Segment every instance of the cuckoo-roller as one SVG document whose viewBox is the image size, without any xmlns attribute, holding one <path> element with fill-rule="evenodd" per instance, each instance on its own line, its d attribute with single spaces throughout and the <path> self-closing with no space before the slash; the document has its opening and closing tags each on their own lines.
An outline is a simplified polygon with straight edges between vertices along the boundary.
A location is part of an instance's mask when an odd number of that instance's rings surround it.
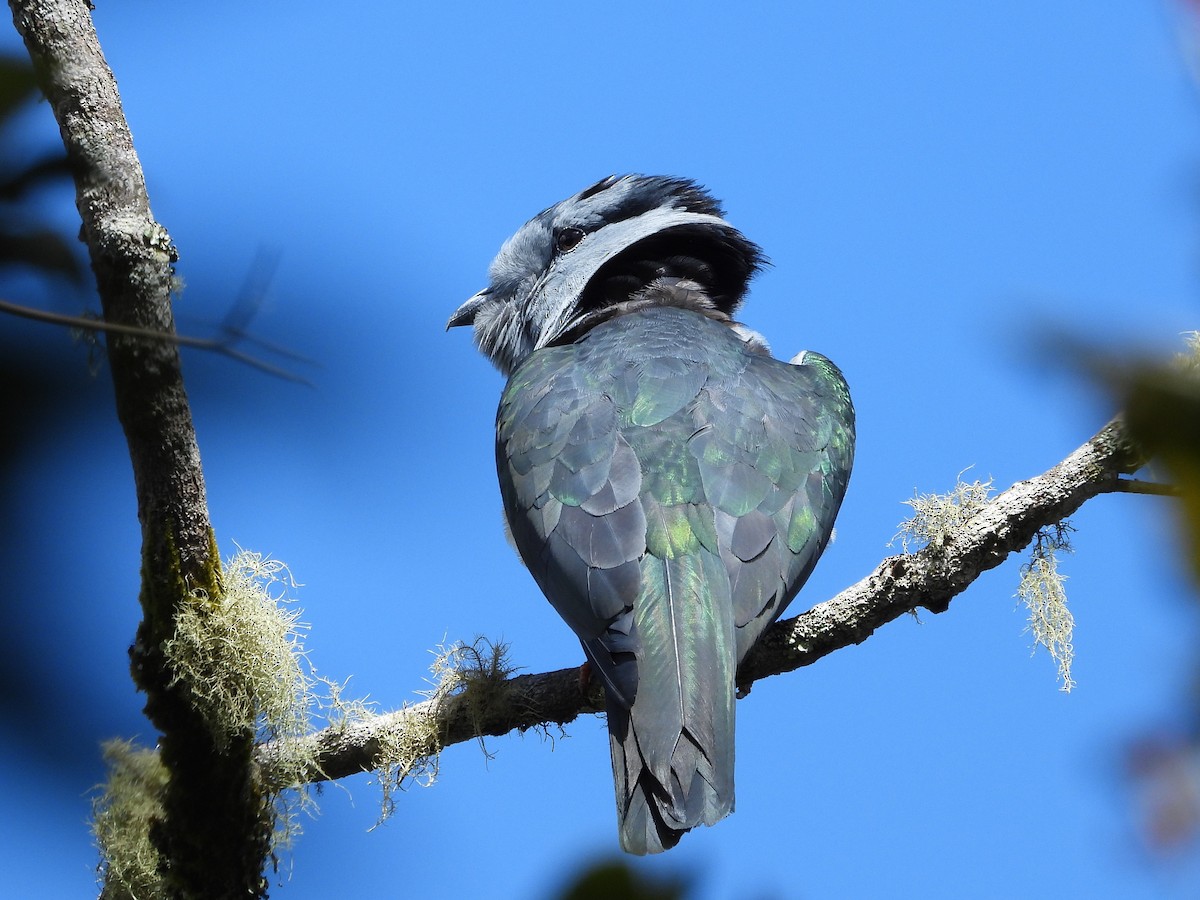
<svg viewBox="0 0 1200 900">
<path fill-rule="evenodd" d="M 660 853 L 697 824 L 713 825 L 733 809 L 735 681 L 739 663 L 803 585 L 826 546 L 849 479 L 854 449 L 854 414 L 846 382 L 837 367 L 821 354 L 804 351 L 787 363 L 773 358 L 761 336 L 733 320 L 751 278 L 765 262 L 760 249 L 726 221 L 719 203 L 700 185 L 677 177 L 611 176 L 536 215 L 504 244 L 489 269 L 489 285 L 456 310 L 448 326 L 473 325 L 476 345 L 508 378 L 496 419 L 496 460 L 507 523 L 521 558 L 554 608 L 575 632 L 605 693 L 621 845 L 632 854 Z"/>
</svg>

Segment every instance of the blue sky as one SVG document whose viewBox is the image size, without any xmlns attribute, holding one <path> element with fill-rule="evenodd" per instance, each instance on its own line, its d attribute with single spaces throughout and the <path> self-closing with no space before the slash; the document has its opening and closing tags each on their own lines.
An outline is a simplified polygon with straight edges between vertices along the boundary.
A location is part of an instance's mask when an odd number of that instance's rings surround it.
<svg viewBox="0 0 1200 900">
<path fill-rule="evenodd" d="M 198 335 L 223 316 L 264 248 L 281 260 L 254 332 L 320 361 L 308 390 L 201 353 L 184 358 L 216 529 L 225 554 L 240 545 L 286 561 L 295 573 L 316 667 L 388 709 L 415 698 L 437 643 L 480 636 L 511 642 L 512 663 L 531 673 L 581 663 L 581 652 L 504 542 L 492 454 L 492 421 L 502 382 L 462 332 L 443 333 L 448 314 L 480 286 L 499 243 L 534 212 L 608 174 L 634 171 L 692 176 L 724 199 L 729 219 L 766 250 L 775 265 L 756 280 L 742 317 L 786 357 L 805 347 L 833 357 L 849 378 L 859 414 L 859 456 L 834 543 L 793 609 L 824 600 L 864 575 L 881 559 L 914 491 L 948 490 L 961 470 L 1004 486 L 1050 467 L 1098 429 L 1113 410 L 1061 354 L 1060 333 L 1117 346 L 1174 350 L 1179 332 L 1198 327 L 1200 110 L 1175 7 L 1160 2 L 581 4 L 373 4 L 337 10 L 311 3 L 101 4 L 95 15 L 149 181 L 153 209 L 181 250 L 180 329 Z M 983 577 L 943 615 L 903 620 L 806 670 L 759 684 L 738 709 L 738 812 L 638 870 L 696 875 L 700 897 L 1194 897 L 1200 871 L 1193 860 L 1153 866 L 1135 836 L 1121 756 L 1134 736 L 1178 721 L 1187 695 L 1197 627 L 1158 498 L 1116 496 L 1097 499 L 1074 518 L 1076 553 L 1064 562 L 1076 622 L 1076 692 L 1058 692 L 1052 660 L 1032 648 L 1015 600 L 1019 559 Z M 19 633 L 45 663 L 15 690 L 37 698 L 27 721 L 4 721 L 0 778 L 0 859 L 14 896 L 85 896 L 96 860 L 85 827 L 88 789 L 102 778 L 96 744 L 113 735 L 152 737 L 128 678 L 126 650 L 137 624 L 138 529 L 129 467 L 104 374 L 89 380 L 85 353 L 54 328 L 10 320 L 0 324 L 12 345 L 60 355 L 82 403 L 22 460 L 22 532 L 6 539 Z M 448 749 L 435 787 L 409 789 L 390 824 L 373 832 L 379 792 L 364 776 L 326 790 L 275 897 L 424 896 L 447 889 L 498 897 L 547 897 L 577 865 L 618 852 L 603 719 L 588 716 L 551 742 L 531 733 Z M 77 313 L 80 301 L 20 278 L 0 283 L 5 298 Z M 42 104 L 24 116 L 26 153 L 58 140 Z M 43 215 L 75 233 L 71 196 L 48 193 Z"/>
</svg>

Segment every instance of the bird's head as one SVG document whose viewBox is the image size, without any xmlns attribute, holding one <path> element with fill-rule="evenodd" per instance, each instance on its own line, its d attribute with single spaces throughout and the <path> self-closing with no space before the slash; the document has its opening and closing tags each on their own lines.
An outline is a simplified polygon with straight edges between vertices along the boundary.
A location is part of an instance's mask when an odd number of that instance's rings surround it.
<svg viewBox="0 0 1200 900">
<path fill-rule="evenodd" d="M 685 305 L 727 323 L 741 301 L 750 278 L 765 262 L 760 249 L 724 220 L 721 206 L 706 190 L 690 180 L 658 176 L 611 176 L 537 214 L 503 245 L 489 269 L 489 285 L 464 303 L 449 320 L 448 326 L 473 325 L 476 345 L 507 375 L 536 349 L 573 342 L 601 321 L 649 305 Z"/>
</svg>

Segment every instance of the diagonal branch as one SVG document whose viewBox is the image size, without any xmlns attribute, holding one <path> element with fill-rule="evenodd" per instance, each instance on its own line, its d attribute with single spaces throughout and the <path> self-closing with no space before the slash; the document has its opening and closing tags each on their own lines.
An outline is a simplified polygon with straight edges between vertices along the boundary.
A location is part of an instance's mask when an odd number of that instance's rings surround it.
<svg viewBox="0 0 1200 900">
<path fill-rule="evenodd" d="M 769 629 L 738 672 L 743 688 L 758 680 L 806 666 L 839 649 L 863 642 L 878 628 L 917 607 L 940 613 L 979 576 L 1029 544 L 1041 529 L 1065 519 L 1091 498 L 1113 490 L 1121 475 L 1133 473 L 1145 463 L 1145 456 L 1133 443 L 1119 416 L 1058 465 L 995 496 L 937 546 L 883 560 L 871 574 L 831 599 Z M 604 705 L 597 687 L 586 697 L 581 690 L 577 668 L 513 677 L 492 688 L 483 709 L 469 691 L 427 701 L 377 718 L 325 729 L 295 741 L 259 745 L 255 756 L 268 786 L 333 779 L 375 768 L 385 734 L 420 722 L 422 732 L 438 735 L 427 740 L 428 755 L 457 742 L 545 725 L 566 724 L 582 713 L 602 711 Z"/>
<path fill-rule="evenodd" d="M 1001 564 L 1010 555 L 1025 548 L 1042 528 L 1066 519 L 1094 496 L 1111 491 L 1121 475 L 1133 473 L 1147 462 L 1144 453 L 1134 445 L 1120 416 L 1116 418 L 1059 464 L 1040 475 L 1015 484 L 986 503 L 975 515 L 963 523 L 939 546 L 928 546 L 917 553 L 886 558 L 869 575 L 833 598 L 771 629 L 743 664 L 739 676 L 748 682 L 805 666 L 838 649 L 865 641 L 877 628 L 919 607 L 939 614 L 982 573 Z"/>
</svg>

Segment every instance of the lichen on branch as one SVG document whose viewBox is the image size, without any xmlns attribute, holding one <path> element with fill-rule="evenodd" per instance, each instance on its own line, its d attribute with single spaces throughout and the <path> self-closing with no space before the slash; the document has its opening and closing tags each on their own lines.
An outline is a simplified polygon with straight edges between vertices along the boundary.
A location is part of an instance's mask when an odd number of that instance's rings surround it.
<svg viewBox="0 0 1200 900">
<path fill-rule="evenodd" d="M 1028 629 L 1035 639 L 1035 645 L 1044 647 L 1057 664 L 1061 690 L 1069 693 L 1075 685 L 1072 675 L 1074 618 L 1068 607 L 1065 586 L 1066 576 L 1059 571 L 1059 552 L 1072 553 L 1068 535 L 1074 530 L 1068 522 L 1060 522 L 1038 532 L 1029 561 L 1021 567 L 1021 576 L 1016 595 L 1026 608 L 1029 615 Z"/>
<path fill-rule="evenodd" d="M 866 640 L 877 628 L 919 607 L 940 613 L 979 576 L 1030 544 L 1041 530 L 1056 525 L 1093 497 L 1114 490 L 1121 475 L 1133 473 L 1145 463 L 1145 455 L 1131 440 L 1119 416 L 1057 466 L 990 497 L 985 483 L 963 486 L 957 513 L 929 518 L 920 531 L 939 540 L 913 553 L 886 558 L 869 575 L 832 598 L 768 630 L 738 671 L 739 686 L 805 666 L 839 649 Z M 468 695 L 454 695 L 355 723 L 353 727 L 323 729 L 296 742 L 269 741 L 257 748 L 256 757 L 266 783 L 299 775 L 313 782 L 372 769 L 382 734 L 399 722 L 420 715 L 424 728 L 436 723 L 442 747 L 488 735 L 569 722 L 582 713 L 602 711 L 604 703 L 596 690 L 582 691 L 577 668 L 547 673 L 515 676 L 491 684 L 485 706 L 470 703 Z"/>
<path fill-rule="evenodd" d="M 941 547 L 956 529 L 982 509 L 992 492 L 993 480 L 964 482 L 960 473 L 953 489 L 945 494 L 932 493 L 918 494 L 903 502 L 913 509 L 913 515 L 900 523 L 898 532 L 893 538 L 892 543 L 899 540 L 905 554 L 924 546 Z"/>
<path fill-rule="evenodd" d="M 230 740 L 249 731 L 265 738 L 284 738 L 305 733 L 314 682 L 304 663 L 303 635 L 307 628 L 300 623 L 300 611 L 290 607 L 285 588 L 296 586 L 286 566 L 281 562 L 242 549 L 223 566 L 223 589 L 217 597 L 198 587 L 176 616 L 174 635 L 163 643 L 163 653 L 173 674 L 171 684 L 184 686 L 205 718 L 218 749 L 228 747 Z"/>
</svg>

